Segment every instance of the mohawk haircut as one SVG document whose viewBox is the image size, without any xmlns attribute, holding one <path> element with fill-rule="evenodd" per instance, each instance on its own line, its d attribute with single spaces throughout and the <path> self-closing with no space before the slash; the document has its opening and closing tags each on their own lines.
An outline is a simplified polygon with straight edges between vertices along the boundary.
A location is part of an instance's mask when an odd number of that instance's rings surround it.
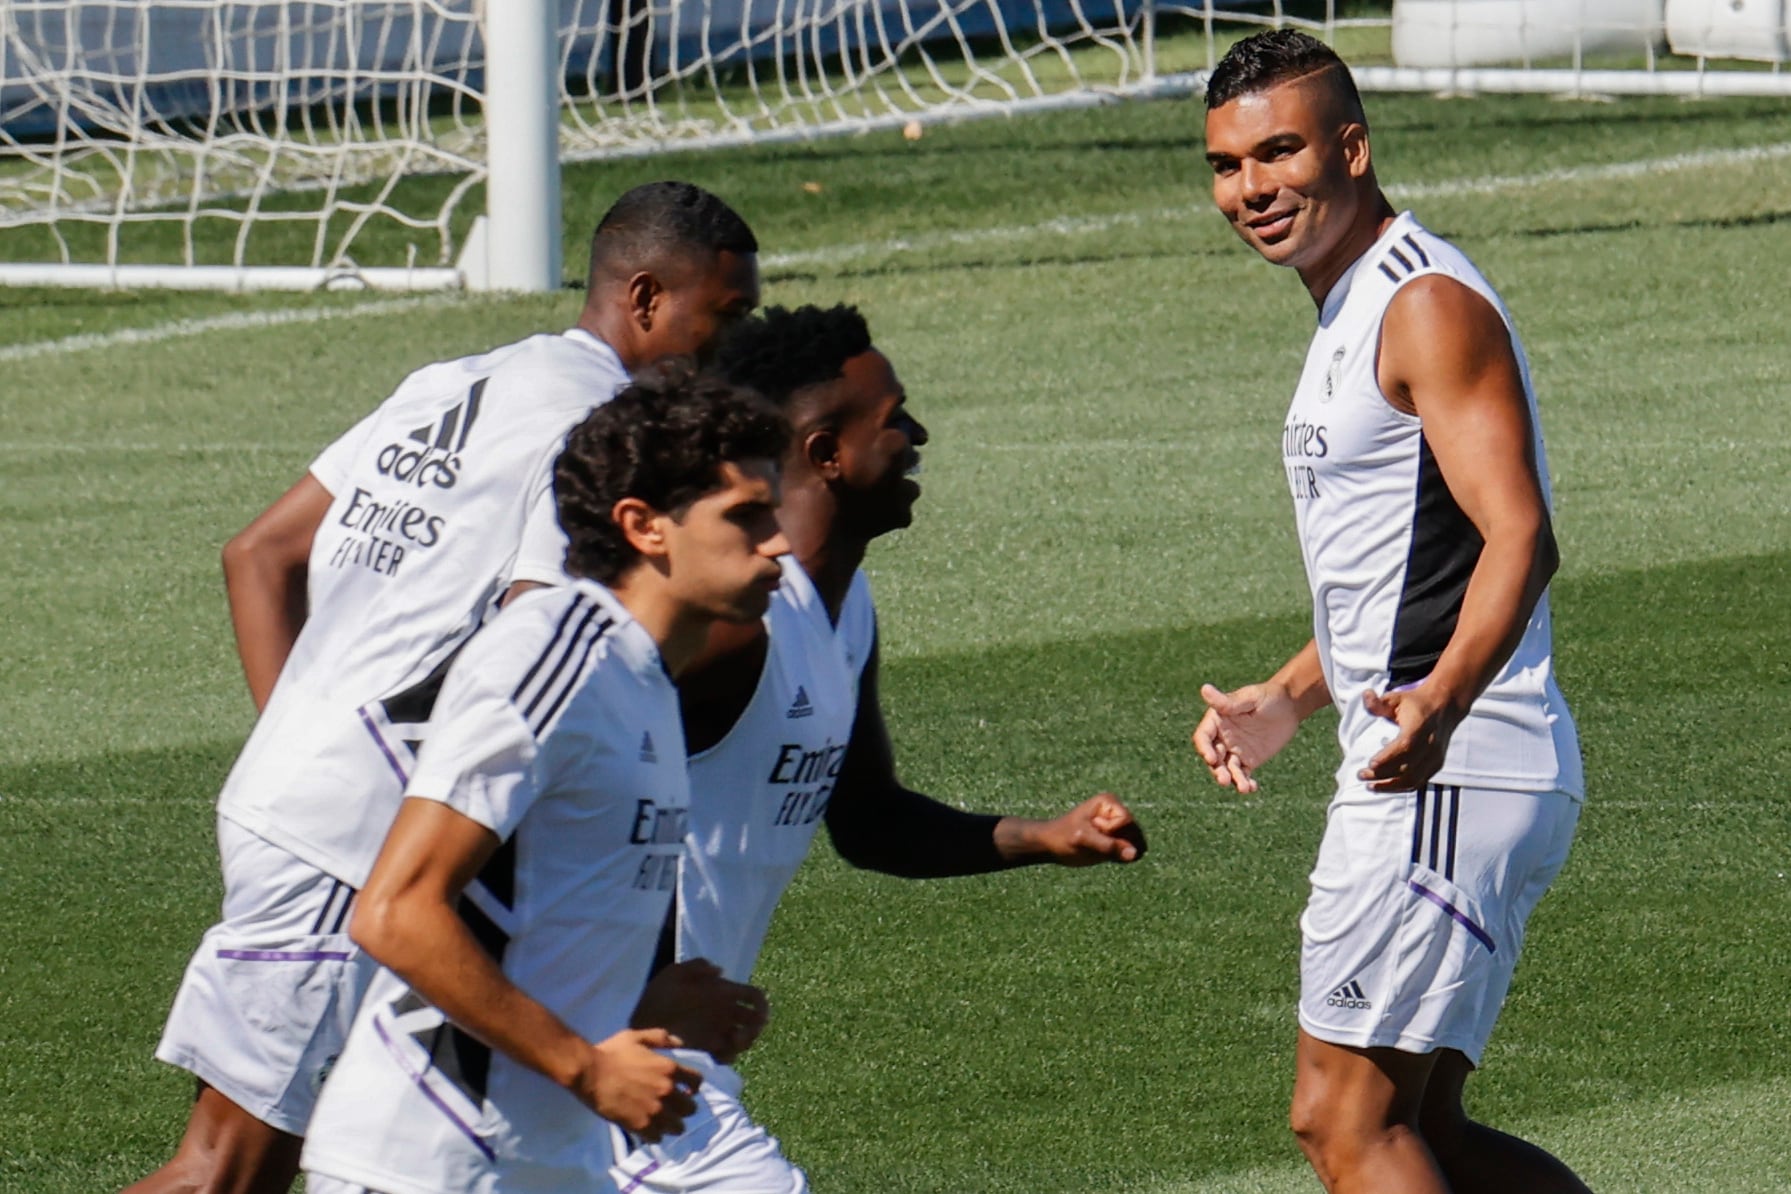
<svg viewBox="0 0 1791 1194">
<path fill-rule="evenodd" d="M 1234 44 L 1218 62 L 1208 79 L 1204 102 L 1209 112 L 1241 96 L 1258 92 L 1283 83 L 1319 74 L 1325 74 L 1350 121 L 1367 124 L 1360 95 L 1347 65 L 1328 45 L 1296 29 L 1277 29 L 1255 34 Z"/>
<path fill-rule="evenodd" d="M 604 277 L 623 276 L 679 256 L 711 257 L 724 251 L 742 254 L 758 252 L 758 241 L 745 221 L 719 197 L 691 183 L 668 180 L 644 184 L 625 192 L 600 219 L 592 238 L 588 287 L 594 290 Z"/>
<path fill-rule="evenodd" d="M 692 503 L 721 487 L 721 465 L 755 459 L 782 460 L 791 433 L 782 413 L 752 391 L 699 371 L 691 360 L 674 359 L 644 374 L 574 428 L 554 466 L 554 489 L 560 522 L 569 539 L 565 565 L 570 574 L 612 584 L 641 559 L 612 517 L 615 505 L 625 498 L 637 498 L 657 510 L 680 518 Z"/>
<path fill-rule="evenodd" d="M 855 307 L 840 304 L 826 309 L 807 305 L 794 309 L 770 307 L 760 316 L 742 320 L 725 334 L 717 350 L 716 369 L 731 382 L 754 389 L 787 412 L 800 392 L 841 378 L 846 361 L 871 349 L 871 336 L 864 317 Z"/>
</svg>

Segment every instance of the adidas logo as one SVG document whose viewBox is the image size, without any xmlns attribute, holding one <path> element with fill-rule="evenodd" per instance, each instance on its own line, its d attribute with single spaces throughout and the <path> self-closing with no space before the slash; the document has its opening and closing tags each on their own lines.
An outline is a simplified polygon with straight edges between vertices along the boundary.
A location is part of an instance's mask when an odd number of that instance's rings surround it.
<svg viewBox="0 0 1791 1194">
<path fill-rule="evenodd" d="M 450 489 L 457 483 L 461 464 L 460 452 L 465 446 L 472 427 L 479 413 L 482 394 L 488 379 L 481 378 L 472 387 L 465 400 L 447 412 L 437 421 L 411 430 L 404 441 L 390 443 L 380 451 L 376 464 L 382 474 L 422 487 L 431 484 L 442 489 Z"/>
<path fill-rule="evenodd" d="M 808 717 L 812 715 L 814 710 L 803 686 L 799 686 L 793 701 L 786 714 L 787 719 L 795 719 Z"/>
<path fill-rule="evenodd" d="M 1367 1000 L 1358 980 L 1351 980 L 1331 993 L 1325 1000 L 1326 1005 L 1351 1010 L 1372 1010 L 1373 1004 Z"/>
<path fill-rule="evenodd" d="M 639 757 L 642 762 L 649 763 L 658 763 L 658 758 L 650 732 L 644 732 L 640 746 Z"/>
</svg>

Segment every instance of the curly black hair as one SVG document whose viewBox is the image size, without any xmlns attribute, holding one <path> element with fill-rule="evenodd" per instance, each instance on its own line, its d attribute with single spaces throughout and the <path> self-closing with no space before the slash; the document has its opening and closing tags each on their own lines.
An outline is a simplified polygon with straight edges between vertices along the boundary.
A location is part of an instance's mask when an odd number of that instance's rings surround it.
<svg viewBox="0 0 1791 1194">
<path fill-rule="evenodd" d="M 601 219 L 593 233 L 588 284 L 593 291 L 604 277 L 624 277 L 639 269 L 678 255 L 712 255 L 724 251 L 742 254 L 758 252 L 758 243 L 749 225 L 726 202 L 710 192 L 688 182 L 666 180 L 636 186 L 622 195 Z"/>
<path fill-rule="evenodd" d="M 1257 92 L 1291 80 L 1322 73 L 1327 75 L 1350 120 L 1366 123 L 1361 98 L 1347 65 L 1327 44 L 1297 29 L 1272 29 L 1235 42 L 1217 64 L 1207 80 L 1205 104 L 1209 112 L 1243 95 Z"/>
<path fill-rule="evenodd" d="M 554 466 L 554 487 L 559 518 L 569 540 L 565 566 L 570 574 L 612 584 L 640 558 L 611 516 L 617 501 L 637 497 L 658 511 L 679 515 L 695 501 L 719 487 L 721 464 L 753 459 L 780 460 L 789 441 L 789 426 L 782 413 L 754 392 L 697 369 L 693 361 L 673 359 L 644 374 L 574 428 Z"/>
<path fill-rule="evenodd" d="M 825 308 L 807 305 L 794 309 L 769 307 L 759 316 L 741 320 L 726 332 L 716 350 L 716 369 L 731 382 L 754 389 L 788 412 L 795 394 L 842 377 L 845 362 L 871 349 L 871 336 L 863 315 L 853 306 L 841 305 Z"/>
</svg>

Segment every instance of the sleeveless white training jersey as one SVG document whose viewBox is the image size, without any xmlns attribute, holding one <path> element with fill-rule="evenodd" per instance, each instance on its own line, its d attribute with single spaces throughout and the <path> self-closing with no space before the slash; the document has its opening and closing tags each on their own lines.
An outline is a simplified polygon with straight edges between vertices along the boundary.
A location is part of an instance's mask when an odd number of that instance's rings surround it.
<svg viewBox="0 0 1791 1194">
<path fill-rule="evenodd" d="M 831 795 L 849 741 L 857 706 L 858 683 L 875 635 L 874 614 L 867 579 L 857 572 L 842 608 L 837 631 L 810 579 L 792 556 L 784 556 L 784 579 L 764 618 L 770 640 L 759 683 L 745 711 L 718 744 L 690 759 L 691 813 L 687 851 L 678 888 L 676 956 L 680 959 L 707 957 L 736 982 L 749 980 L 778 902 L 809 849 Z"/>
<path fill-rule="evenodd" d="M 220 814 L 355 887 L 362 885 L 396 809 L 445 667 L 507 586 L 528 518 L 554 518 L 550 470 L 568 431 L 629 380 L 611 348 L 576 328 L 562 335 L 538 335 L 485 354 L 426 366 L 407 377 L 385 402 L 321 454 L 310 470 L 334 498 L 309 554 L 309 615 L 269 702 L 220 794 Z"/>
<path fill-rule="evenodd" d="M 1492 303 L 1506 323 L 1522 374 L 1535 436 L 1535 455 L 1546 501 L 1548 471 L 1527 360 L 1504 305 L 1466 256 L 1403 213 L 1327 294 L 1283 432 L 1282 447 L 1313 602 L 1315 635 L 1329 691 L 1341 715 L 1339 734 L 1344 751 L 1338 782 L 1347 782 L 1397 734 L 1393 724 L 1366 712 L 1364 692 L 1414 684 L 1427 676 L 1452 634 L 1483 541 L 1445 485 L 1418 420 L 1391 407 L 1378 386 L 1376 366 L 1383 315 L 1399 288 L 1417 277 L 1440 273 L 1468 286 Z M 1574 723 L 1553 677 L 1549 598 L 1545 591 L 1514 654 L 1456 730 L 1436 783 L 1490 788 L 1584 792 Z"/>
<path fill-rule="evenodd" d="M 504 842 L 459 900 L 460 916 L 510 980 L 593 1043 L 624 1029 L 645 981 L 676 881 L 689 810 L 684 744 L 676 695 L 653 642 L 607 589 L 591 581 L 524 595 L 471 642 L 447 675 L 408 795 L 439 801 L 488 828 Z M 612 1159 L 608 1125 L 561 1088 L 460 1031 L 388 970 L 380 972 L 310 1123 L 303 1164 L 309 1170 L 392 1194 L 494 1194 L 499 1191 L 598 1189 Z"/>
</svg>

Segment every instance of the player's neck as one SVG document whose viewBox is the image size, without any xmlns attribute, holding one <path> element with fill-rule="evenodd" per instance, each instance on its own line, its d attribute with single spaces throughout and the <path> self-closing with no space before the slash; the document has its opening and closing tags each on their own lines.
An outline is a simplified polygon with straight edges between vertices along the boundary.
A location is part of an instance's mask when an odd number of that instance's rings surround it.
<svg viewBox="0 0 1791 1194">
<path fill-rule="evenodd" d="M 1364 255 L 1368 253 L 1397 217 L 1397 213 L 1381 192 L 1376 189 L 1370 202 L 1366 203 L 1346 234 L 1331 253 L 1327 254 L 1323 261 L 1298 271 L 1316 306 L 1322 310 L 1327 297 L 1335 286 Z"/>
<path fill-rule="evenodd" d="M 648 565 L 637 565 L 609 586 L 615 597 L 655 643 L 668 675 L 676 679 L 705 649 L 714 617 L 693 608 L 676 597 L 660 574 Z"/>
<path fill-rule="evenodd" d="M 582 310 L 576 326 L 600 340 L 614 351 L 624 369 L 631 374 L 651 363 L 652 359 L 642 352 L 636 340 L 635 329 L 628 319 L 625 309 L 588 305 Z"/>
<path fill-rule="evenodd" d="M 779 523 L 791 545 L 792 553 L 814 585 L 832 619 L 836 622 L 855 574 L 862 563 L 868 544 L 841 529 L 836 500 L 824 485 L 804 485 L 787 481 Z"/>
</svg>

